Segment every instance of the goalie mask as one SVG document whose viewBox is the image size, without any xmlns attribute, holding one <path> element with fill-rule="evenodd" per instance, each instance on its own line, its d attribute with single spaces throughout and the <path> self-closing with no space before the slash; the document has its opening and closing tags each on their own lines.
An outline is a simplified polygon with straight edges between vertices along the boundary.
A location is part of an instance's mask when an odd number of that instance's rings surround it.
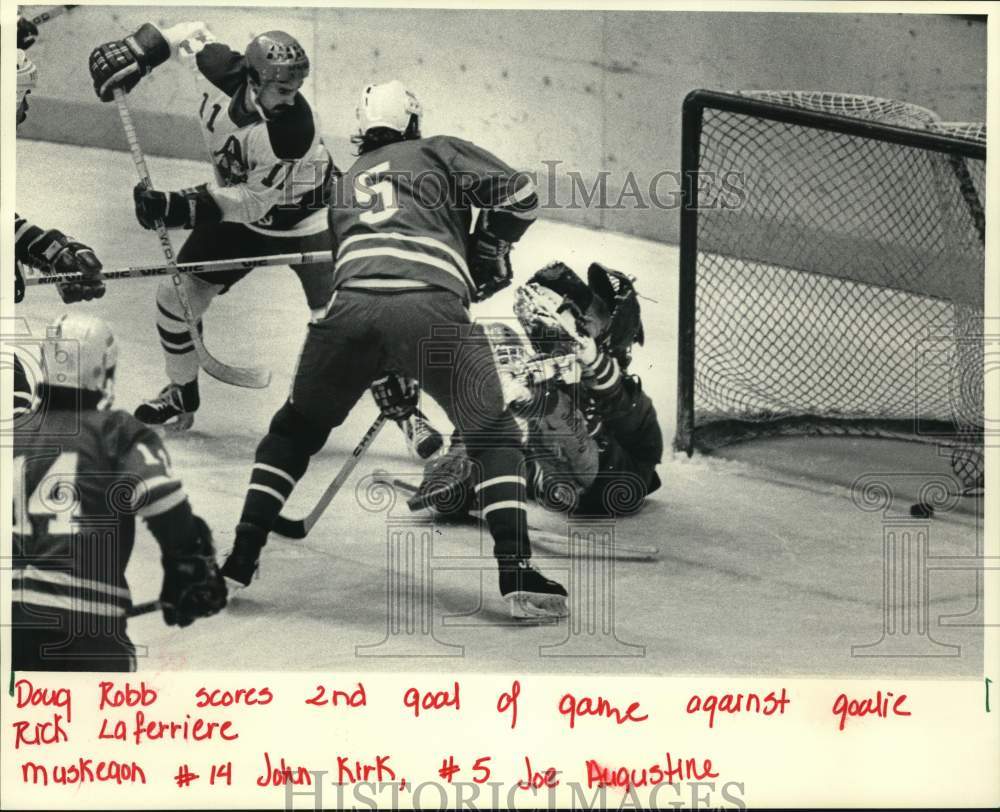
<svg viewBox="0 0 1000 812">
<path fill-rule="evenodd" d="M 528 283 L 549 289 L 570 303 L 579 316 L 588 334 L 593 337 L 600 350 L 615 358 L 623 370 L 631 362 L 631 348 L 634 343 L 644 343 L 644 335 L 638 299 L 631 278 L 595 262 L 589 266 L 587 284 L 567 265 L 558 261 L 549 264 L 535 273 Z M 543 352 L 553 352 L 553 336 L 544 326 L 533 322 L 529 311 L 517 313 L 536 350 Z"/>
</svg>

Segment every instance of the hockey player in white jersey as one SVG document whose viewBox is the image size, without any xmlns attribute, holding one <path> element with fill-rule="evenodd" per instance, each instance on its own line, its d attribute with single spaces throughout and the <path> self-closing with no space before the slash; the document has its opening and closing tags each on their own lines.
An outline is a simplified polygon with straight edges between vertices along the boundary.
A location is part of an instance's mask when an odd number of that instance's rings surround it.
<svg viewBox="0 0 1000 812">
<path fill-rule="evenodd" d="M 242 54 L 219 42 L 201 22 L 191 22 L 160 30 L 149 22 L 124 39 L 103 44 L 91 53 L 89 67 L 99 99 L 110 102 L 117 87 L 127 92 L 155 68 L 173 57 L 193 69 L 199 93 L 194 106 L 214 168 L 214 180 L 191 188 L 165 192 L 134 187 L 135 214 L 142 228 L 153 229 L 160 219 L 167 227 L 192 230 L 178 255 L 178 262 L 197 262 L 253 256 L 328 250 L 326 211 L 333 177 L 339 173 L 321 137 L 318 121 L 300 90 L 311 68 L 307 54 L 295 38 L 279 30 L 256 35 Z M 147 424 L 166 424 L 177 430 L 189 428 L 199 404 L 198 359 L 172 283 L 168 278 L 158 288 L 156 320 L 170 382 L 159 395 L 140 405 L 134 415 Z M 212 301 L 251 271 L 241 270 L 226 273 L 182 276 L 195 316 L 200 319 Z M 300 278 L 313 319 L 322 316 L 332 292 L 332 263 L 291 266 Z"/>
</svg>

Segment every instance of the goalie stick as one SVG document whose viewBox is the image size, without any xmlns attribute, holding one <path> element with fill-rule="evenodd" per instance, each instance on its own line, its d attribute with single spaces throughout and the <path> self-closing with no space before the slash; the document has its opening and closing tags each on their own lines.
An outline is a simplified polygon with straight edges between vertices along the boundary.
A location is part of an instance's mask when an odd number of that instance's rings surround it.
<svg viewBox="0 0 1000 812">
<path fill-rule="evenodd" d="M 128 267 L 116 270 L 102 272 L 102 280 L 131 279 L 146 278 L 172 274 L 209 273 L 256 268 L 256 267 L 311 264 L 330 261 L 332 252 L 326 251 L 280 254 L 268 256 L 208 261 L 199 263 L 179 263 L 171 265 L 148 265 Z M 77 282 L 83 279 L 83 275 L 79 273 L 59 274 L 33 276 L 24 278 L 24 285 L 29 286 L 60 284 L 66 282 Z"/>
<path fill-rule="evenodd" d="M 272 532 L 290 539 L 302 539 L 306 537 L 348 478 L 361 458 L 378 435 L 386 421 L 385 416 L 381 413 L 347 459 L 314 508 L 303 519 L 292 519 L 279 515 L 272 528 Z"/>
<path fill-rule="evenodd" d="M 210 354 L 204 344 L 186 292 L 183 286 L 183 278 L 176 270 L 176 259 L 168 232 L 162 221 L 157 221 L 156 228 L 167 267 L 171 269 L 172 281 L 201 367 L 211 376 L 224 383 L 249 388 L 263 388 L 269 385 L 271 374 L 266 368 L 248 368 L 229 366 L 219 361 Z M 148 190 L 153 186 L 133 121 L 122 90 L 116 87 L 114 96 L 130 151 L 141 181 Z"/>
<path fill-rule="evenodd" d="M 414 498 L 418 492 L 418 487 L 399 478 L 393 477 L 386 472 L 380 470 L 373 473 L 374 482 L 396 488 L 405 493 L 412 495 L 407 504 L 411 510 L 429 509 L 429 500 L 419 500 Z M 660 549 L 654 546 L 640 545 L 622 545 L 616 541 L 613 548 L 616 553 L 621 553 L 638 560 L 654 560 L 660 555 Z M 557 544 L 568 545 L 568 539 L 559 534 L 529 526 L 529 532 L 532 540 L 550 544 Z M 470 518 L 478 518 L 470 513 Z"/>
</svg>

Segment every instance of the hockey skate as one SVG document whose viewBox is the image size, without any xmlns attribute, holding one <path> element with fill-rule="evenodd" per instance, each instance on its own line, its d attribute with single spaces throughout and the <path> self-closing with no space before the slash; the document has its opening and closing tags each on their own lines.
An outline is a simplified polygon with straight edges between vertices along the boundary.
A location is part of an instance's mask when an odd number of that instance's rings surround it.
<svg viewBox="0 0 1000 812">
<path fill-rule="evenodd" d="M 236 591 L 248 587 L 258 571 L 260 553 L 266 542 L 266 533 L 262 529 L 252 525 L 242 523 L 237 526 L 234 547 L 227 557 L 221 569 L 221 573 L 225 578 L 230 589 Z"/>
<path fill-rule="evenodd" d="M 193 425 L 195 412 L 200 404 L 197 381 L 182 385 L 171 383 L 164 387 L 157 397 L 143 402 L 135 409 L 134 416 L 143 423 L 153 426 L 162 426 L 172 432 L 185 431 Z"/>
<path fill-rule="evenodd" d="M 500 591 L 510 608 L 511 617 L 519 619 L 556 619 L 568 616 L 567 591 L 562 585 L 546 577 L 531 565 L 529 560 L 521 558 L 499 559 L 499 577 Z"/>
<path fill-rule="evenodd" d="M 397 422 L 405 435 L 409 451 L 414 458 L 425 461 L 431 458 L 440 451 L 443 445 L 443 437 L 422 413 L 418 410 L 407 418 Z"/>
</svg>

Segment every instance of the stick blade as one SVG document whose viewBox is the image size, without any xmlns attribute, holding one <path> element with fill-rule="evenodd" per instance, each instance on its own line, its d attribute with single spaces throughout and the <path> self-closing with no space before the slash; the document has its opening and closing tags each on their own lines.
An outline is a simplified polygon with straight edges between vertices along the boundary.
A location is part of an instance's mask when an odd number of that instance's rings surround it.
<svg viewBox="0 0 1000 812">
<path fill-rule="evenodd" d="M 304 520 L 291 519 L 278 515 L 271 531 L 286 538 L 297 540 L 304 539 L 308 533 Z"/>
</svg>

